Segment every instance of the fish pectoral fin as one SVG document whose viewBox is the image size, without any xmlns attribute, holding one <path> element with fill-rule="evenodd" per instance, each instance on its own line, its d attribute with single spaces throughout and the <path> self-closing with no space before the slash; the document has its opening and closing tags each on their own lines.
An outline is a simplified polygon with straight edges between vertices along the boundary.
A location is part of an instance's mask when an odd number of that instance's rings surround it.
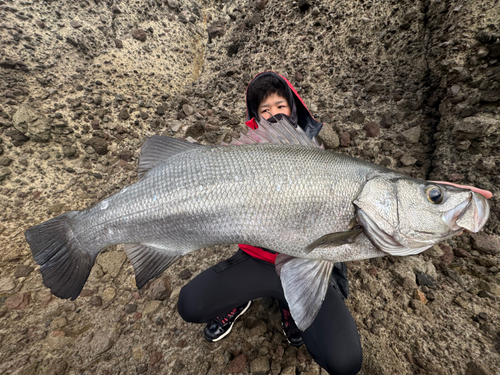
<svg viewBox="0 0 500 375">
<path fill-rule="evenodd" d="M 302 331 L 306 330 L 315 319 L 321 307 L 325 297 L 334 264 L 331 261 L 296 258 L 282 254 L 278 254 L 276 260 L 276 270 L 280 277 L 286 300 L 289 306 L 291 314 L 298 328 Z"/>
<path fill-rule="evenodd" d="M 140 178 L 155 166 L 178 154 L 200 148 L 201 147 L 209 147 L 200 144 L 192 143 L 184 140 L 166 136 L 155 135 L 146 140 L 146 141 L 142 147 L 141 152 L 138 169 L 138 176 Z"/>
<path fill-rule="evenodd" d="M 181 257 L 181 255 L 175 254 L 167 254 L 160 249 L 152 246 L 138 243 L 140 244 L 123 244 L 128 257 L 132 264 L 135 274 L 137 287 L 140 289 L 150 280 L 160 275 L 165 270 Z"/>
<path fill-rule="evenodd" d="M 352 230 L 340 232 L 332 233 L 323 236 L 316 240 L 305 248 L 308 253 L 318 247 L 323 246 L 327 246 L 331 247 L 344 245 L 345 244 L 354 242 L 356 237 L 363 232 L 363 229 L 352 229 Z"/>
</svg>

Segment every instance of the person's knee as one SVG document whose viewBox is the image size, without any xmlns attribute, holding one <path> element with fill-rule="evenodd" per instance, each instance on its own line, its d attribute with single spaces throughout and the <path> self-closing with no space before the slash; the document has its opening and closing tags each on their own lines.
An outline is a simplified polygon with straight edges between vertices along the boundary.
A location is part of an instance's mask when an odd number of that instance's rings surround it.
<svg viewBox="0 0 500 375">
<path fill-rule="evenodd" d="M 332 355 L 325 359 L 324 367 L 327 372 L 332 375 L 353 375 L 358 374 L 361 369 L 362 363 L 362 353 L 360 349 L 358 350 L 351 350 L 348 354 L 344 353 L 343 355 Z"/>
<path fill-rule="evenodd" d="M 185 321 L 190 322 L 196 323 L 200 322 L 201 317 L 199 309 L 196 306 L 196 298 L 193 298 L 186 287 L 183 287 L 180 292 L 178 300 L 177 309 L 179 314 Z"/>
</svg>

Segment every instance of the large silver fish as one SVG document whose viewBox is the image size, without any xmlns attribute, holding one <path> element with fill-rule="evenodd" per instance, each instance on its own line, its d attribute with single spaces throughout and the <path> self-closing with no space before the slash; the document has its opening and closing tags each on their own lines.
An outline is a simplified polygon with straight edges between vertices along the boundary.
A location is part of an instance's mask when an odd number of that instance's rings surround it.
<svg viewBox="0 0 500 375">
<path fill-rule="evenodd" d="M 358 159 L 324 150 L 299 129 L 295 130 L 285 119 L 271 125 L 263 119 L 256 130 L 251 130 L 232 145 L 204 146 L 169 137 L 155 136 L 147 140 L 142 149 L 139 167 L 140 180 L 88 209 L 66 213 L 27 230 L 25 234 L 35 260 L 40 265 L 44 283 L 58 297 L 75 299 L 81 292 L 99 252 L 110 245 L 123 244 L 136 273 L 136 281 L 139 288 L 161 273 L 178 258 L 194 250 L 218 244 L 245 244 L 272 249 L 279 252 L 276 265 L 292 315 L 300 330 L 305 330 L 314 319 L 322 303 L 334 262 L 356 260 L 382 256 L 386 254 L 405 255 L 418 254 L 436 243 L 465 231 L 478 232 L 489 217 L 489 204 L 482 195 L 467 189 L 415 179 Z"/>
</svg>

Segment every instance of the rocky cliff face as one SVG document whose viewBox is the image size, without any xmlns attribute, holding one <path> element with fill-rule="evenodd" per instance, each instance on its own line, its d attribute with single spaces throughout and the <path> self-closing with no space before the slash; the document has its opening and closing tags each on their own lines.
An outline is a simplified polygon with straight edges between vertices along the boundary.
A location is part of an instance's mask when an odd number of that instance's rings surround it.
<svg viewBox="0 0 500 375">
<path fill-rule="evenodd" d="M 227 374 L 231 373 L 324 374 L 304 350 L 290 347 L 282 336 L 278 308 L 258 301 L 235 327 L 232 335 L 217 345 L 205 343 L 200 326 L 183 322 L 175 310 L 179 289 L 199 272 L 234 252 L 234 247 L 209 248 L 186 257 L 141 291 L 136 291 L 132 269 L 120 246 L 100 255 L 81 296 L 72 302 L 55 299 L 43 285 L 23 235 L 24 230 L 67 210 L 82 209 L 135 181 L 139 147 L 149 135 L 164 134 L 212 144 L 230 140 L 244 127 L 244 89 L 254 75 L 270 68 L 288 77 L 318 119 L 326 123 L 320 135 L 328 147 L 418 177 L 474 185 L 493 191 L 491 218 L 481 234 L 460 236 L 415 257 L 380 259 L 350 263 L 351 296 L 347 301 L 358 325 L 364 350 L 363 374 L 449 374 L 486 375 L 500 372 L 500 319 L 499 302 L 500 205 L 500 4 L 496 1 L 384 1 L 376 2 L 301 0 L 214 1 L 162 0 L 111 1 L 0 1 L 0 373 L 8 374 Z"/>
</svg>

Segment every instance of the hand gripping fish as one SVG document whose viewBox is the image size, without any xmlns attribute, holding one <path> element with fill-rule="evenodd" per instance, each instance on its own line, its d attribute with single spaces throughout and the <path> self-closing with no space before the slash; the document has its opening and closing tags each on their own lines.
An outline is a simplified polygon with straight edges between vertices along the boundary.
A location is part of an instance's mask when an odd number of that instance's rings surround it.
<svg viewBox="0 0 500 375">
<path fill-rule="evenodd" d="M 284 119 L 273 125 L 262 119 L 257 130 L 251 130 L 229 145 L 207 146 L 163 136 L 153 136 L 146 141 L 141 150 L 138 181 L 86 210 L 69 212 L 28 229 L 25 234 L 35 260 L 41 267 L 44 284 L 58 297 L 75 299 L 80 294 L 99 252 L 110 245 L 123 244 L 134 269 L 139 289 L 151 279 L 158 276 L 177 259 L 194 250 L 218 244 L 246 244 L 278 251 L 276 266 L 292 316 L 301 330 L 305 330 L 314 319 L 323 301 L 334 263 L 391 255 L 408 255 L 417 254 L 442 241 L 466 231 L 477 232 L 485 225 L 489 215 L 489 205 L 484 196 L 469 189 L 416 179 L 358 159 L 324 150 L 316 140 L 310 140 L 300 127 L 296 129 Z"/>
</svg>

